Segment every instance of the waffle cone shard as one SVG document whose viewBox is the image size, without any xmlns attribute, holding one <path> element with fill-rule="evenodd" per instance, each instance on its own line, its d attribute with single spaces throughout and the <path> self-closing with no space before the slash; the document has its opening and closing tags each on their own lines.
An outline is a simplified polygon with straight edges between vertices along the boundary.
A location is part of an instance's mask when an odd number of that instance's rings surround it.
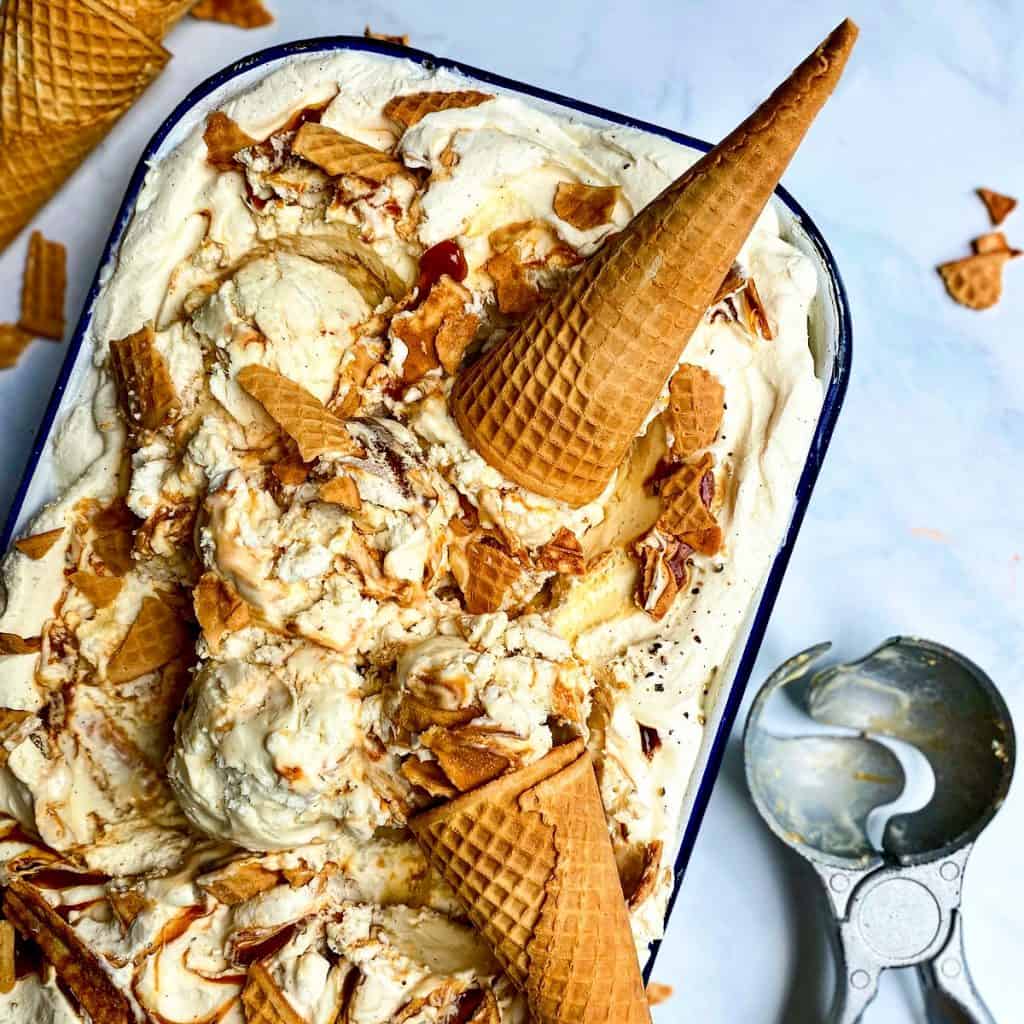
<svg viewBox="0 0 1024 1024">
<path fill-rule="evenodd" d="M 997 304 L 1002 294 L 1002 277 L 1004 265 L 1013 257 L 1013 251 L 993 249 L 942 265 L 938 268 L 949 295 L 960 304 L 976 310 L 988 309 Z"/>
<path fill-rule="evenodd" d="M 473 541 L 467 547 L 468 575 L 464 589 L 464 594 L 467 610 L 473 614 L 496 612 L 502 608 L 507 593 L 515 585 L 522 573 L 522 568 L 510 555 L 500 548 L 478 541 Z"/>
<path fill-rule="evenodd" d="M 647 1024 L 650 1020 L 629 921 L 590 757 L 578 741 L 554 749 L 544 758 L 412 819 L 410 826 L 431 862 L 456 892 L 474 924 L 514 983 L 525 993 L 534 1019 L 540 1024 Z"/>
<path fill-rule="evenodd" d="M 471 108 L 493 99 L 493 95 L 474 90 L 438 91 L 422 92 L 398 96 L 388 101 L 384 108 L 384 116 L 408 128 L 414 126 L 427 115 L 451 109 L 462 109 Z"/>
<path fill-rule="evenodd" d="M 720 428 L 724 410 L 724 388 L 715 376 L 703 368 L 692 364 L 683 363 L 671 379 L 668 418 L 673 434 L 672 452 L 679 458 L 685 458 L 714 442 Z"/>
<path fill-rule="evenodd" d="M 115 685 L 130 681 L 155 670 L 188 651 L 190 638 L 188 631 L 178 615 L 160 599 L 153 597 L 146 597 L 136 618 L 121 643 L 107 664 L 107 679 Z"/>
<path fill-rule="evenodd" d="M 265 367 L 254 364 L 242 369 L 237 376 L 238 383 L 248 394 L 261 404 L 267 413 L 297 444 L 302 461 L 310 462 L 326 452 L 357 453 L 359 449 L 341 420 L 330 412 L 313 394 L 292 380 Z"/>
<path fill-rule="evenodd" d="M 241 998 L 245 1014 L 246 1024 L 305 1024 L 305 1019 L 298 1014 L 274 982 L 269 972 L 263 964 L 257 962 L 250 967 L 246 983 Z"/>
<path fill-rule="evenodd" d="M 673 369 L 813 119 L 835 87 L 858 32 L 848 20 L 839 26 L 749 118 L 638 214 L 629 227 L 592 257 L 583 269 L 504 341 L 466 370 L 455 382 L 451 398 L 452 412 L 463 434 L 484 459 L 512 480 L 537 493 L 579 505 L 598 497 L 611 478 Z"/>
</svg>

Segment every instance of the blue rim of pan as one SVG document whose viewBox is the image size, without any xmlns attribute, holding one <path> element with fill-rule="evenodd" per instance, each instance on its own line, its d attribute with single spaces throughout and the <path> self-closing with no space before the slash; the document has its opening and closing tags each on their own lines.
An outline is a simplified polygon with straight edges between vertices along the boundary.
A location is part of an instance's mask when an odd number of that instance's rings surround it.
<svg viewBox="0 0 1024 1024">
<path fill-rule="evenodd" d="M 362 37 L 328 36 L 272 46 L 237 60 L 201 82 L 175 108 L 150 139 L 135 169 L 115 219 L 36 438 L 0 539 L 0 553 L 8 548 L 40 456 L 44 450 L 90 320 L 101 285 L 101 274 L 116 252 L 152 160 L 169 134 L 202 99 L 240 75 L 277 60 L 345 50 L 367 51 L 412 61 L 430 69 L 447 69 L 491 85 L 565 107 L 610 122 L 652 133 L 704 152 L 712 146 L 703 140 L 424 51 Z M 768 574 L 731 686 L 723 696 L 725 703 L 683 834 L 674 866 L 674 881 L 666 912 L 667 927 L 721 765 L 722 759 L 820 469 L 834 430 L 847 389 L 852 361 L 852 327 L 848 298 L 832 253 L 816 225 L 787 190 L 781 187 L 775 193 L 792 214 L 814 248 L 831 281 L 836 317 L 836 349 L 819 419 L 798 485 L 791 521 Z M 652 946 L 644 971 L 645 983 L 650 976 L 662 941 L 658 939 Z"/>
</svg>

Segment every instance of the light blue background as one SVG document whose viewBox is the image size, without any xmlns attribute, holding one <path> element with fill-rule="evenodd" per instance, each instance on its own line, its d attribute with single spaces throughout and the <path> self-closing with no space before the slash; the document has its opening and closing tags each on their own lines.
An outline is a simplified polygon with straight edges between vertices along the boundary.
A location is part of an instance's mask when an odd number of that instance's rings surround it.
<svg viewBox="0 0 1024 1024">
<path fill-rule="evenodd" d="M 988 670 L 1024 723 L 1024 259 L 1006 269 L 1006 296 L 997 310 L 978 314 L 947 300 L 933 265 L 967 254 L 969 238 L 986 230 L 986 215 L 971 190 L 981 184 L 1024 197 L 1024 5 L 1016 2 L 848 2 L 583 3 L 560 0 L 458 3 L 268 0 L 279 21 L 252 33 L 189 21 L 178 27 L 166 42 L 176 57 L 159 80 L 38 219 L 36 225 L 69 245 L 69 309 L 76 317 L 117 205 L 145 139 L 187 90 L 215 69 L 253 49 L 294 38 L 374 29 L 410 33 L 414 45 L 706 138 L 715 139 L 742 118 L 845 13 L 858 19 L 863 34 L 844 81 L 784 180 L 830 241 L 848 288 L 854 317 L 855 355 L 851 389 L 753 678 L 752 689 L 785 657 L 814 642 L 831 638 L 842 656 L 856 656 L 893 632 L 918 633 L 957 647 Z M 831 983 L 813 880 L 765 831 L 747 798 L 734 736 L 654 977 L 675 986 L 675 996 L 655 1012 L 658 1022 L 802 1023 L 820 1019 L 816 1001 Z M 1024 883 L 1021 879 L 1024 781 L 974 851 L 965 891 L 967 942 L 976 980 L 1001 1024 L 1024 1017 Z M 63 355 L 63 346 L 37 341 L 16 370 L 0 373 L 0 507 L 8 506 Z M 891 1023 L 923 1020 L 914 978 L 891 975 L 866 1020 Z M 16 319 L 25 237 L 0 256 L 0 319 Z M 1023 210 L 1005 226 L 1011 241 L 1024 248 Z"/>
</svg>

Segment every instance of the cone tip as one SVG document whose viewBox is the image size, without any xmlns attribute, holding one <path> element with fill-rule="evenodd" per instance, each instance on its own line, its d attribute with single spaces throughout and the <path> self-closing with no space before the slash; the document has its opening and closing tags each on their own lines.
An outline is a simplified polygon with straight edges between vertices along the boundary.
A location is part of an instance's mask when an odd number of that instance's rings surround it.
<svg viewBox="0 0 1024 1024">
<path fill-rule="evenodd" d="M 823 56 L 830 61 L 840 60 L 844 62 L 852 49 L 859 35 L 859 29 L 856 23 L 850 18 L 846 18 L 833 30 L 821 45 L 820 50 Z"/>
</svg>

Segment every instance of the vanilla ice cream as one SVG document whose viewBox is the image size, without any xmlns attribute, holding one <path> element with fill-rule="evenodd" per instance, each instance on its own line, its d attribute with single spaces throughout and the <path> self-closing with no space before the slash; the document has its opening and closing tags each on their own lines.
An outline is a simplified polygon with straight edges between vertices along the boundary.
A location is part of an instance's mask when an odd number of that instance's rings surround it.
<svg viewBox="0 0 1024 1024">
<path fill-rule="evenodd" d="M 456 73 L 355 51 L 291 60 L 218 107 L 225 121 L 199 124 L 150 168 L 114 264 L 106 271 L 87 339 L 94 359 L 77 409 L 53 435 L 63 490 L 26 531 L 57 534 L 40 559 L 13 550 L 2 564 L 7 600 L 0 631 L 24 640 L 0 657 L 0 795 L 6 864 L 59 864 L 61 885 L 39 886 L 135 1020 L 238 1021 L 270 988 L 307 1024 L 350 1022 L 525 1021 L 525 1006 L 464 918 L 451 891 L 428 867 L 405 825 L 414 813 L 581 737 L 592 753 L 639 951 L 661 934 L 686 787 L 702 745 L 705 715 L 784 530 L 822 399 L 807 331 L 818 280 L 810 260 L 785 240 L 770 205 L 742 249 L 730 280 L 685 349 L 681 362 L 708 372 L 725 397 L 709 443 L 681 453 L 678 401 L 668 382 L 623 464 L 600 496 L 582 506 L 528 492 L 485 461 L 460 432 L 447 402 L 459 366 L 496 343 L 696 158 L 669 140 L 491 91 L 406 123 L 386 113 L 395 97 L 472 87 Z M 27 975 L 0 1003 L 5 1020 L 67 1022 L 84 1019 L 47 972 Z M 664 514 L 690 475 L 711 544 L 672 534 Z M 561 204 L 566 184 L 593 204 L 576 213 Z"/>
</svg>

